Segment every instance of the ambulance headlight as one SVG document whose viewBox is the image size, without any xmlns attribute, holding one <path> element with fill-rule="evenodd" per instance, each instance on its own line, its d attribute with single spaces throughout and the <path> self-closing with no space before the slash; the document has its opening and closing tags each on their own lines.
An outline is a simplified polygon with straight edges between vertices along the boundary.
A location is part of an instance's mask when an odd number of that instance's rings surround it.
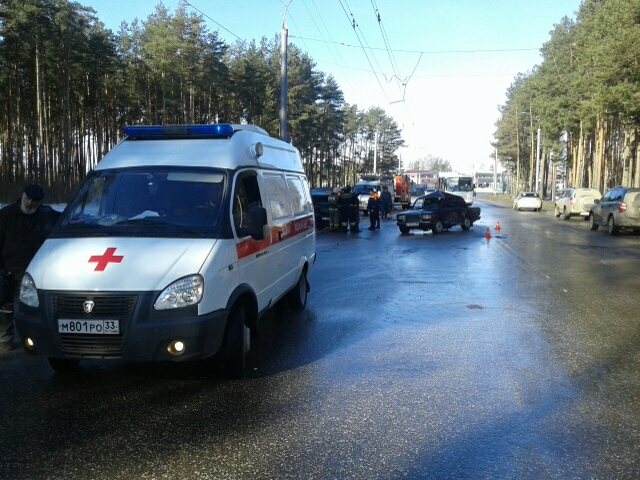
<svg viewBox="0 0 640 480">
<path fill-rule="evenodd" d="M 202 298 L 204 287 L 204 281 L 202 275 L 195 275 L 183 278 L 171 284 L 163 290 L 154 304 L 154 309 L 159 310 L 172 309 L 186 307 L 199 303 Z"/>
<path fill-rule="evenodd" d="M 33 279 L 29 273 L 25 273 L 23 277 L 22 277 L 19 296 L 19 300 L 26 305 L 32 307 L 36 308 L 39 306 L 39 302 L 37 290 Z"/>
</svg>

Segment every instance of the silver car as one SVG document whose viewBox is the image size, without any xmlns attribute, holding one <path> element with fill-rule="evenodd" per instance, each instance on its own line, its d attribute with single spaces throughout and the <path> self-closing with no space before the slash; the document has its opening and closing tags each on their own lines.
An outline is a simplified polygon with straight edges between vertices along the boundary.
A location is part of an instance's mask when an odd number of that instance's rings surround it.
<svg viewBox="0 0 640 480">
<path fill-rule="evenodd" d="M 591 207 L 595 201 L 600 199 L 602 195 L 597 189 L 591 188 L 569 188 L 555 201 L 555 217 L 557 218 L 562 215 L 565 220 L 569 220 L 571 216 L 578 216 L 582 217 L 586 220 L 588 218 Z"/>
<path fill-rule="evenodd" d="M 615 235 L 619 233 L 620 229 L 624 229 L 640 231 L 640 188 L 632 188 L 621 186 L 616 186 L 604 194 L 600 200 L 595 202 L 591 208 L 589 214 L 589 223 L 591 230 L 596 230 L 601 226 L 606 226 L 610 235 Z"/>
</svg>

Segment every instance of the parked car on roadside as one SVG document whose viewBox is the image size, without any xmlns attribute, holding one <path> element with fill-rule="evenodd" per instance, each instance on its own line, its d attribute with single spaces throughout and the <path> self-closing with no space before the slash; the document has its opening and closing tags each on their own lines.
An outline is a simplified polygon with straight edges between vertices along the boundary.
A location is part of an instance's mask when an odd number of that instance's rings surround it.
<svg viewBox="0 0 640 480">
<path fill-rule="evenodd" d="M 316 229 L 324 228 L 329 226 L 329 204 L 328 197 L 337 189 L 325 188 L 315 188 L 311 190 L 311 198 L 314 210 L 315 222 Z"/>
<path fill-rule="evenodd" d="M 640 188 L 632 188 L 621 186 L 616 186 L 605 193 L 600 200 L 595 201 L 589 212 L 589 223 L 591 230 L 595 231 L 601 226 L 606 226 L 610 235 L 617 235 L 621 229 L 640 231 Z"/>
<path fill-rule="evenodd" d="M 390 192 L 394 186 L 389 182 L 378 180 L 364 180 L 356 183 L 351 192 L 358 197 L 360 210 L 366 215 L 368 214 L 368 200 L 372 189 L 379 194 L 381 193 L 383 187 L 387 186 Z"/>
<path fill-rule="evenodd" d="M 597 189 L 591 188 L 569 188 L 564 191 L 562 195 L 555 200 L 555 217 L 557 218 L 562 215 L 565 220 L 569 220 L 571 216 L 578 216 L 582 217 L 586 220 L 588 218 L 591 207 L 595 200 L 599 200 L 602 195 Z"/>
<path fill-rule="evenodd" d="M 527 210 L 540 211 L 542 207 L 542 200 L 537 192 L 519 192 L 515 198 L 513 204 L 513 209 L 517 211 L 522 210 Z"/>
</svg>

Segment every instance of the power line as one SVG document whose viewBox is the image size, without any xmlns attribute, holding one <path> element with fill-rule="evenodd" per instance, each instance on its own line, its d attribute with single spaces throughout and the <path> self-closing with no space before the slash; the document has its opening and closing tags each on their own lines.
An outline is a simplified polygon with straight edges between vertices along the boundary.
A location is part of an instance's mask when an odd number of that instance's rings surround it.
<svg viewBox="0 0 640 480">
<path fill-rule="evenodd" d="M 404 94 L 403 90 L 400 85 L 399 69 L 395 60 L 388 37 L 382 23 L 381 15 L 374 0 L 371 0 L 372 7 L 380 30 L 383 41 L 384 42 L 389 59 L 400 94 L 402 97 L 402 101 L 404 101 Z"/>
<path fill-rule="evenodd" d="M 436 51 L 422 50 L 392 49 L 395 53 L 408 53 L 431 54 L 441 54 L 464 53 L 498 53 L 509 52 L 530 51 L 541 50 L 538 48 L 512 48 L 508 49 L 484 49 L 462 50 L 434 50 Z M 362 48 L 359 46 L 350 44 L 343 42 L 334 42 L 340 45 L 351 48 Z M 321 42 L 324 40 L 313 39 L 315 38 L 299 37 L 292 37 L 311 41 Z M 373 50 L 387 50 L 387 48 L 379 47 L 367 47 Z"/>
<path fill-rule="evenodd" d="M 360 44 L 360 46 L 371 68 L 383 94 L 388 103 L 390 103 L 385 91 L 375 70 L 367 54 L 366 50 L 362 44 L 362 43 L 356 29 L 357 25 L 355 18 L 351 12 L 351 20 L 349 19 L 349 15 L 344 7 L 343 2 L 346 4 L 346 0 L 342 0 L 338 0 L 343 9 L 347 18 L 353 29 Z M 347 6 L 348 9 L 348 3 Z"/>
<path fill-rule="evenodd" d="M 187 1 L 184 3 L 200 13 L 203 16 L 210 20 L 221 28 L 235 37 L 243 43 L 244 45 L 248 45 L 246 41 L 219 23 L 211 17 Z"/>
</svg>

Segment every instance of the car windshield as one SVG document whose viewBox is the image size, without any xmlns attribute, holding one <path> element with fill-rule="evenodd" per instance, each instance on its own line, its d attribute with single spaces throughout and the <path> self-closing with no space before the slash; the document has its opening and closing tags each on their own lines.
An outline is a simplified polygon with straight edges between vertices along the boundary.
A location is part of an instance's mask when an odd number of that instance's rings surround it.
<svg viewBox="0 0 640 480">
<path fill-rule="evenodd" d="M 412 209 L 417 210 L 429 210 L 434 208 L 441 204 L 444 199 L 440 196 L 427 196 L 416 199 L 414 203 Z"/>
<path fill-rule="evenodd" d="M 371 190 L 379 190 L 379 185 L 375 184 L 356 184 L 353 189 L 353 193 L 358 195 L 361 194 L 369 194 Z"/>
<path fill-rule="evenodd" d="M 131 232 L 163 236 L 198 233 L 203 234 L 210 233 L 216 227 L 221 209 L 225 184 L 225 173 L 219 170 L 162 167 L 142 169 L 138 168 L 97 172 L 87 180 L 65 212 L 59 227 L 60 233 L 73 231 L 100 232 L 107 235 Z"/>
</svg>

